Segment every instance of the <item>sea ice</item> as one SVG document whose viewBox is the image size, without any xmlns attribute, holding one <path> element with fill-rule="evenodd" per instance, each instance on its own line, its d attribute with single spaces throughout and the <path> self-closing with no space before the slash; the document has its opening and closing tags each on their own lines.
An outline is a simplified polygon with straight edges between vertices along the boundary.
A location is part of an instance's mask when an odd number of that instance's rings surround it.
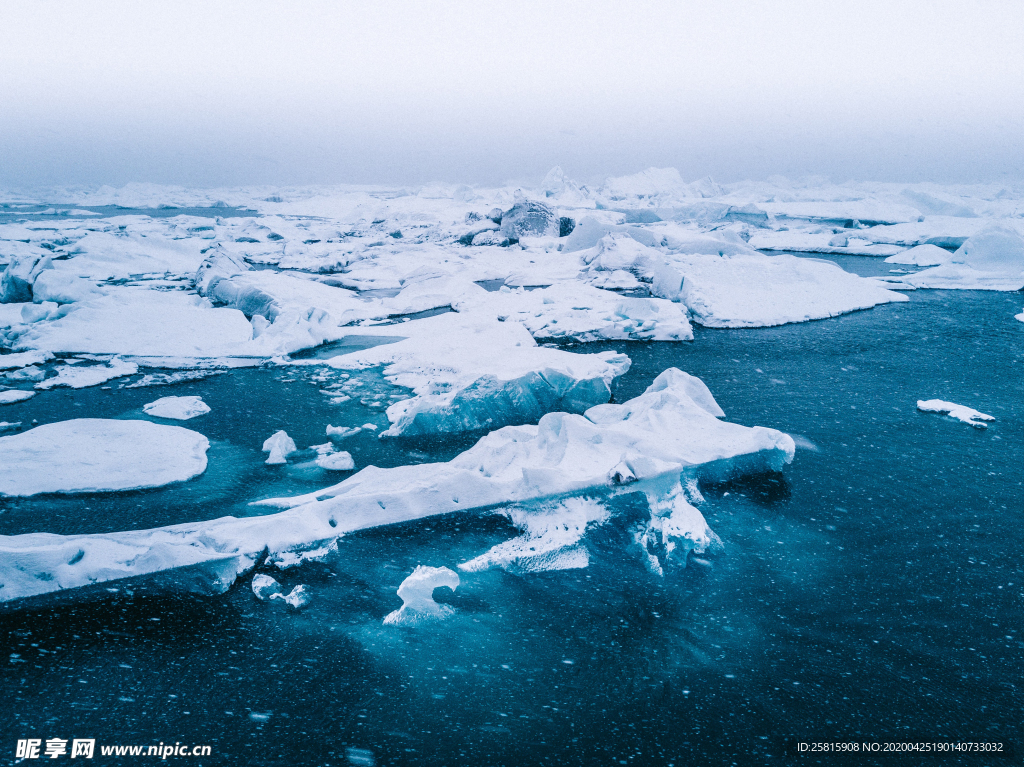
<svg viewBox="0 0 1024 767">
<path fill-rule="evenodd" d="M 286 595 L 282 593 L 271 593 L 269 597 L 270 600 L 278 599 L 283 601 L 291 608 L 298 610 L 309 604 L 311 598 L 306 586 L 301 584 L 294 587 L 291 592 Z"/>
<path fill-rule="evenodd" d="M 399 609 L 388 614 L 382 622 L 386 625 L 396 625 L 413 626 L 442 619 L 454 613 L 454 609 L 447 605 L 439 604 L 433 600 L 433 590 L 439 587 L 447 587 L 454 591 L 458 588 L 460 581 L 458 574 L 446 567 L 432 567 L 420 565 L 400 584 L 397 592 L 404 602 Z"/>
<path fill-rule="evenodd" d="M 265 464 L 276 465 L 287 463 L 287 458 L 292 454 L 298 451 L 295 443 L 283 429 L 276 432 L 263 443 L 262 451 L 270 453 Z"/>
<path fill-rule="evenodd" d="M 661 374 L 643 394 L 620 405 L 598 405 L 582 415 L 550 413 L 534 426 L 505 427 L 482 438 L 476 445 L 449 462 L 403 466 L 390 469 L 368 467 L 340 483 L 309 495 L 269 500 L 260 505 L 286 507 L 285 512 L 240 518 L 228 517 L 149 530 L 66 536 L 39 533 L 0 537 L 0 603 L 144 575 L 153 588 L 221 594 L 263 557 L 281 567 L 329 555 L 346 532 L 463 510 L 544 502 L 566 495 L 642 492 L 651 500 L 651 523 L 640 542 L 660 564 L 668 554 L 665 539 L 675 545 L 675 558 L 685 560 L 686 550 L 704 551 L 717 541 L 697 510 L 686 502 L 679 480 L 720 480 L 743 473 L 779 470 L 793 459 L 794 440 L 780 431 L 719 421 L 713 398 L 700 380 L 672 368 Z M 144 422 L 117 421 L 100 423 L 139 424 L 154 429 L 181 429 Z M 118 441 L 131 457 L 137 439 Z"/>
<path fill-rule="evenodd" d="M 209 443 L 205 436 L 177 426 L 160 425 L 140 420 L 74 419 L 39 426 L 19 434 L 0 438 L 0 463 L 5 469 L 0 475 L 0 496 L 28 496 L 44 493 L 80 493 L 130 490 L 157 487 L 186 480 L 203 473 L 206 468 Z"/>
<path fill-rule="evenodd" d="M 57 376 L 37 383 L 34 388 L 43 390 L 58 387 L 65 387 L 77 389 L 99 385 L 113 379 L 135 374 L 138 370 L 138 364 L 124 361 L 115 356 L 107 365 L 96 365 L 85 367 L 80 366 L 64 365 L 57 368 Z"/>
<path fill-rule="evenodd" d="M 146 414 L 160 418 L 180 420 L 187 420 L 210 412 L 210 407 L 198 396 L 167 396 L 144 405 L 143 409 Z"/>
<path fill-rule="evenodd" d="M 947 263 L 902 277 L 900 282 L 919 288 L 996 290 L 1003 291 L 1016 291 L 1024 287 L 1024 239 L 1014 230 L 1005 226 L 992 226 L 969 238 L 950 258 Z"/>
<path fill-rule="evenodd" d="M 951 260 L 953 255 L 946 249 L 930 244 L 925 243 L 903 251 L 886 259 L 886 263 L 913 265 L 922 267 L 935 266 L 947 263 Z"/>
<path fill-rule="evenodd" d="M 88 280 L 66 272 L 49 269 L 41 272 L 35 280 L 32 286 L 32 300 L 36 303 L 50 301 L 63 304 L 76 302 L 102 295 L 103 291 L 92 282 Z"/>
<path fill-rule="evenodd" d="M 321 454 L 316 459 L 316 465 L 323 469 L 335 471 L 350 471 L 354 469 L 354 461 L 350 453 L 343 451 Z"/>
<path fill-rule="evenodd" d="M 343 439 L 356 434 L 362 431 L 364 427 L 348 427 L 340 426 L 336 427 L 329 425 L 326 428 L 326 436 L 338 439 Z"/>
<path fill-rule="evenodd" d="M 7 370 L 40 364 L 53 359 L 53 355 L 47 352 L 32 351 L 28 352 L 0 355 L 0 370 Z"/>
<path fill-rule="evenodd" d="M 271 595 L 281 593 L 282 590 L 280 584 L 271 576 L 261 573 L 254 575 L 251 584 L 251 588 L 255 597 L 261 601 L 267 601 Z"/>
<path fill-rule="evenodd" d="M 405 337 L 401 341 L 330 358 L 326 363 L 336 368 L 354 370 L 384 365 L 384 373 L 390 382 L 412 389 L 416 396 L 393 404 L 386 410 L 391 426 L 384 434 L 396 436 L 497 428 L 505 425 L 535 421 L 546 412 L 558 411 L 581 412 L 592 405 L 609 401 L 611 381 L 628 370 L 629 358 L 617 353 L 580 354 L 539 346 L 522 323 L 502 322 L 474 312 L 458 313 L 451 312 L 396 325 L 359 327 L 359 334 Z"/>
<path fill-rule="evenodd" d="M 879 280 L 864 278 L 846 272 L 831 262 L 785 255 L 769 256 L 688 256 L 674 255 L 671 261 L 655 273 L 651 292 L 685 304 L 695 321 L 708 327 L 764 327 L 831 317 L 885 303 L 909 300 L 906 296 L 888 289 Z"/>
<path fill-rule="evenodd" d="M 459 565 L 459 569 L 466 571 L 481 571 L 496 566 L 511 572 L 521 573 L 583 568 L 589 564 L 589 553 L 580 543 L 589 525 L 601 525 L 609 519 L 608 509 L 598 501 L 587 498 L 569 498 L 559 503 L 534 510 L 515 507 L 501 510 L 516 527 L 524 531 L 523 535 L 495 546 L 485 553 Z"/>
<path fill-rule="evenodd" d="M 986 429 L 987 425 L 983 422 L 996 420 L 993 416 L 985 414 L 971 408 L 942 400 L 934 399 L 917 402 L 917 410 L 924 412 L 930 412 L 945 413 L 952 417 L 979 429 Z"/>
<path fill-rule="evenodd" d="M 7 404 L 11 404 L 29 399 L 35 395 L 35 391 L 30 391 L 15 389 L 0 391 L 0 405 Z"/>
</svg>

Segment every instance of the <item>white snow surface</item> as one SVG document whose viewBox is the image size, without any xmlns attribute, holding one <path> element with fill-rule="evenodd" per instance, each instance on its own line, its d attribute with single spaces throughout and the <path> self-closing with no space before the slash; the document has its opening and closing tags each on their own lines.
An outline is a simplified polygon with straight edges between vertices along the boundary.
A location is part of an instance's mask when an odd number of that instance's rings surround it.
<svg viewBox="0 0 1024 767">
<path fill-rule="evenodd" d="M 1017 291 L 1024 287 L 1024 238 L 1015 230 L 1006 226 L 992 226 L 967 239 L 959 249 L 944 264 L 903 277 L 901 282 L 919 288 L 968 289 L 1008 291 Z"/>
<path fill-rule="evenodd" d="M 276 432 L 263 443 L 262 451 L 270 454 L 264 463 L 271 465 L 278 465 L 287 463 L 287 458 L 298 450 L 295 443 L 283 429 Z"/>
<path fill-rule="evenodd" d="M 161 418 L 180 420 L 188 420 L 210 412 L 211 408 L 204 402 L 200 396 L 169 396 L 158 399 L 143 406 L 144 412 L 149 415 Z"/>
<path fill-rule="evenodd" d="M 108 364 L 104 365 L 81 366 L 77 365 L 63 365 L 57 368 L 57 376 L 43 380 L 36 384 L 35 388 L 43 390 L 58 387 L 66 387 L 76 389 L 99 385 L 114 379 L 135 374 L 138 370 L 138 365 L 132 362 L 127 362 L 115 356 Z"/>
<path fill-rule="evenodd" d="M 987 428 L 986 422 L 994 421 L 995 417 L 980 412 L 969 407 L 936 399 L 931 400 L 918 400 L 917 409 L 923 412 L 931 412 L 944 413 L 950 416 L 979 429 Z"/>
<path fill-rule="evenodd" d="M 925 243 L 903 251 L 886 259 L 886 263 L 904 264 L 924 267 L 935 266 L 947 263 L 952 260 L 953 254 L 947 250 L 936 245 Z"/>
<path fill-rule="evenodd" d="M 720 479 L 749 471 L 779 470 L 792 460 L 795 448 L 791 437 L 773 429 L 742 426 L 718 420 L 721 413 L 704 383 L 674 368 L 662 373 L 643 394 L 620 405 L 599 405 L 582 414 L 549 413 L 534 426 L 507 427 L 491 433 L 450 462 L 386 468 L 367 467 L 340 483 L 308 495 L 264 501 L 261 505 L 287 508 L 278 513 L 242 518 L 228 517 L 155 529 L 104 534 L 64 536 L 40 533 L 0 537 L 0 601 L 8 601 L 117 580 L 142 577 L 159 587 L 221 594 L 266 553 L 269 562 L 284 566 L 330 555 L 339 536 L 351 531 L 475 508 L 534 503 L 584 493 L 646 492 L 653 513 L 642 546 L 658 542 L 651 567 L 664 565 L 665 552 L 707 549 L 716 540 L 699 511 L 685 500 L 680 477 Z M 117 421 L 100 423 L 140 424 L 149 429 L 180 429 L 146 422 Z"/>
<path fill-rule="evenodd" d="M 0 475 L 0 496 L 28 496 L 44 493 L 79 493 L 129 490 L 158 487 L 186 480 L 203 473 L 206 468 L 209 443 L 205 436 L 180 427 L 160 425 L 140 420 L 76 419 L 38 426 L 22 433 L 0 438 L 0 463 L 5 469 Z"/>
<path fill-rule="evenodd" d="M 29 399 L 35 395 L 35 391 L 29 391 L 17 389 L 0 391 L 0 405 L 17 403 Z"/>
<path fill-rule="evenodd" d="M 455 610 L 447 605 L 438 604 L 433 598 L 433 590 L 439 587 L 447 587 L 454 591 L 458 588 L 460 581 L 458 574 L 446 567 L 432 567 L 420 565 L 400 585 L 397 592 L 403 603 L 401 607 L 386 616 L 383 620 L 384 625 L 414 626 L 442 619 L 452 614 Z"/>
</svg>

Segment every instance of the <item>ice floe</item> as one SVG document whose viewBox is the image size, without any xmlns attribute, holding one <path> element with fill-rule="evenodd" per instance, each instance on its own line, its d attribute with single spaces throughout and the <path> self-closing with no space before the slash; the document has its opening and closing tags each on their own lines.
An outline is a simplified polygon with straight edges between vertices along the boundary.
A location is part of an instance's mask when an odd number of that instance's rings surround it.
<svg viewBox="0 0 1024 767">
<path fill-rule="evenodd" d="M 485 553 L 459 565 L 459 570 L 476 571 L 497 567 L 516 573 L 522 573 L 581 568 L 589 565 L 589 552 L 580 543 L 589 525 L 598 526 L 607 521 L 610 515 L 606 507 L 597 500 L 585 498 L 569 498 L 559 503 L 538 509 L 513 508 L 501 511 L 525 534 L 493 547 Z"/>
<path fill-rule="evenodd" d="M 262 451 L 270 454 L 264 463 L 271 465 L 278 465 L 287 463 L 287 458 L 298 450 L 295 443 L 283 429 L 276 432 L 263 443 Z"/>
<path fill-rule="evenodd" d="M 1016 230 L 1003 226 L 992 226 L 966 240 L 945 263 L 901 278 L 901 282 L 919 288 L 966 289 L 1016 291 L 1024 287 L 1024 239 Z"/>
<path fill-rule="evenodd" d="M 351 531 L 463 510 L 547 502 L 561 496 L 642 492 L 648 497 L 652 516 L 637 538 L 654 570 L 672 560 L 684 562 L 688 550 L 704 551 L 718 542 L 698 510 L 687 500 L 683 487 L 699 477 L 718 480 L 743 473 L 782 469 L 794 457 L 794 441 L 781 431 L 726 423 L 706 386 L 698 379 L 672 368 L 661 374 L 643 394 L 620 405 L 599 405 L 582 414 L 550 413 L 538 425 L 507 427 L 491 433 L 451 461 L 383 469 L 371 466 L 340 483 L 308 495 L 268 500 L 260 505 L 286 508 L 282 512 L 242 518 L 229 517 L 156 529 L 103 534 L 65 536 L 37 533 L 0 538 L 0 598 L 3 602 L 143 575 L 155 587 L 211 593 L 223 592 L 262 558 L 281 567 L 331 555 L 337 538 Z M 115 421 L 155 429 L 181 429 L 144 422 Z M 121 449 L 134 449 L 138 439 L 120 440 Z"/>
<path fill-rule="evenodd" d="M 36 389 L 50 389 L 56 387 L 66 387 L 76 389 L 99 385 L 114 379 L 135 374 L 138 370 L 137 364 L 114 357 L 107 365 L 80 366 L 76 365 L 61 365 L 56 370 L 58 376 L 46 379 L 36 384 Z"/>
<path fill-rule="evenodd" d="M 5 404 L 11 404 L 24 401 L 34 396 L 36 392 L 17 389 L 0 391 L 0 405 Z"/>
<path fill-rule="evenodd" d="M 902 251 L 897 255 L 886 258 L 886 263 L 892 263 L 924 267 L 935 266 L 947 263 L 952 259 L 953 255 L 950 251 L 932 244 L 925 243 Z"/>
<path fill-rule="evenodd" d="M 200 396 L 167 396 L 144 405 L 143 410 L 148 415 L 165 419 L 186 420 L 200 416 L 210 412 L 211 408 L 204 402 Z"/>
<path fill-rule="evenodd" d="M 986 422 L 995 421 L 994 417 L 968 407 L 945 401 L 935 399 L 931 400 L 918 400 L 917 409 L 923 412 L 930 412 L 943 413 L 979 429 L 987 429 Z"/>
<path fill-rule="evenodd" d="M 455 612 L 453 607 L 433 601 L 433 590 L 440 587 L 446 587 L 454 591 L 458 588 L 460 581 L 458 574 L 447 567 L 432 567 L 420 565 L 400 585 L 397 592 L 404 602 L 400 608 L 385 616 L 382 623 L 389 625 L 414 626 L 443 619 Z"/>
<path fill-rule="evenodd" d="M 345 451 L 323 453 L 318 456 L 315 462 L 317 466 L 324 469 L 334 471 L 349 471 L 353 470 L 355 465 L 351 454 Z"/>
<path fill-rule="evenodd" d="M 180 427 L 161 425 L 139 420 L 76 419 L 37 426 L 19 434 L 0 438 L 0 463 L 5 469 L 0 475 L 0 496 L 28 496 L 44 493 L 83 493 L 130 490 L 157 487 L 186 480 L 203 473 L 206 468 L 209 443 L 205 436 Z"/>
</svg>

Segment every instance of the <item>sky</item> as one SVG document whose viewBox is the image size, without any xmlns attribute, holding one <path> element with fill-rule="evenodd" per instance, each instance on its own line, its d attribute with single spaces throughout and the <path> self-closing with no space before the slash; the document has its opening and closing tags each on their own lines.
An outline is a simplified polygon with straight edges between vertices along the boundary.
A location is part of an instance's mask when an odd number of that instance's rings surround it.
<svg viewBox="0 0 1024 767">
<path fill-rule="evenodd" d="M 557 2 L 466 0 L 344 2 L 233 0 L 194 2 L 0 0 L 0 187 L 148 182 L 202 186 L 329 183 L 538 182 L 554 164 L 585 183 L 650 167 L 676 167 L 687 181 L 709 175 L 720 181 L 822 175 L 834 180 L 1020 182 L 1024 177 L 1024 6 L 1020 0 L 842 0 L 710 0 Z"/>
</svg>

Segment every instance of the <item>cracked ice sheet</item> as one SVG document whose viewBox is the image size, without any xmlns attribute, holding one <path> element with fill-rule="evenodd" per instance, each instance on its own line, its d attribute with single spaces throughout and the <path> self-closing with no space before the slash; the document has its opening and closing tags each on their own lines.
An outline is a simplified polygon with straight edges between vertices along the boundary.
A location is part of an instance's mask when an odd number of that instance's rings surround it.
<svg viewBox="0 0 1024 767">
<path fill-rule="evenodd" d="M 384 376 L 393 383 L 414 390 L 415 397 L 391 405 L 386 412 L 393 426 L 385 433 L 389 436 L 470 430 L 534 421 L 546 412 L 565 408 L 578 413 L 592 405 L 608 401 L 611 381 L 628 370 L 629 358 L 614 352 L 578 354 L 538 345 L 523 324 L 454 312 L 392 325 L 358 327 L 359 336 L 400 337 L 404 340 L 331 358 L 325 363 L 337 369 L 355 370 L 384 365 Z"/>
<path fill-rule="evenodd" d="M 587 492 L 609 494 L 643 491 L 653 500 L 650 534 L 677 539 L 671 542 L 685 551 L 714 536 L 696 509 L 683 501 L 679 478 L 703 476 L 720 479 L 748 472 L 780 470 L 794 458 L 793 438 L 774 429 L 742 426 L 717 419 L 720 411 L 703 382 L 672 367 L 661 374 L 643 394 L 620 405 L 599 405 L 581 415 L 550 413 L 535 426 L 507 427 L 491 433 L 450 462 L 412 465 L 388 469 L 367 467 L 343 482 L 308 495 L 265 501 L 262 505 L 292 507 L 278 513 L 240 519 L 231 517 L 154 529 L 109 534 L 64 536 L 40 533 L 0 537 L 0 603 L 124 579 L 146 577 L 148 583 L 162 588 L 222 594 L 266 552 L 271 563 L 297 564 L 305 559 L 327 557 L 344 533 L 458 511 L 534 502 Z"/>
</svg>

